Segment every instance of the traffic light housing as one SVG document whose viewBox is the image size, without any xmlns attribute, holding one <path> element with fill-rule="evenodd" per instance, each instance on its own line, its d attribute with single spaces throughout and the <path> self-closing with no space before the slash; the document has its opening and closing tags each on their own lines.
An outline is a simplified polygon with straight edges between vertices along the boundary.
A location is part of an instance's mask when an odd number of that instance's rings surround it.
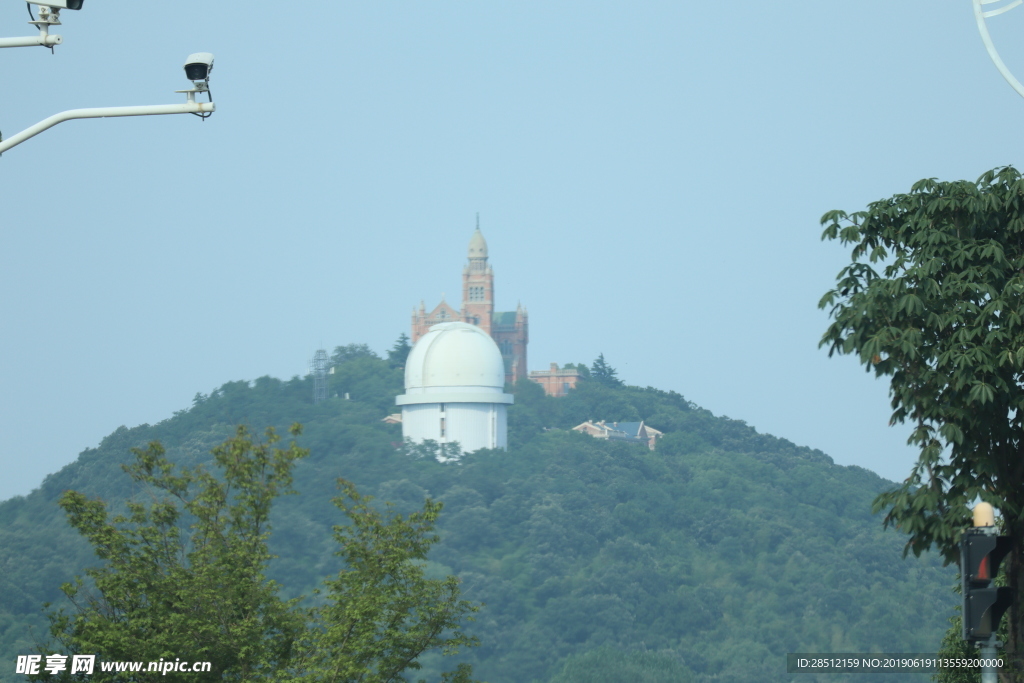
<svg viewBox="0 0 1024 683">
<path fill-rule="evenodd" d="M 970 529 L 964 533 L 960 545 L 963 602 L 962 622 L 964 639 L 970 641 L 988 640 L 997 630 L 1001 619 L 1012 601 L 1011 588 L 994 586 L 994 580 L 998 573 L 1000 563 L 1010 550 L 1010 537 L 995 535 L 993 527 L 979 527 Z"/>
</svg>

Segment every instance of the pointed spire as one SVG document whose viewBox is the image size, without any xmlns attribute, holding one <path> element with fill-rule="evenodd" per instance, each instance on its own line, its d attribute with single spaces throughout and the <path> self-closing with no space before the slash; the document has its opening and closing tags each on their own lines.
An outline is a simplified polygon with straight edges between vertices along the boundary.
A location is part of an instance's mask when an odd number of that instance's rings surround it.
<svg viewBox="0 0 1024 683">
<path fill-rule="evenodd" d="M 488 255 L 487 246 L 486 242 L 479 228 L 479 214 L 477 214 L 477 225 L 469 243 L 468 254 L 468 258 L 472 260 L 477 259 L 481 259 L 486 260 Z"/>
</svg>

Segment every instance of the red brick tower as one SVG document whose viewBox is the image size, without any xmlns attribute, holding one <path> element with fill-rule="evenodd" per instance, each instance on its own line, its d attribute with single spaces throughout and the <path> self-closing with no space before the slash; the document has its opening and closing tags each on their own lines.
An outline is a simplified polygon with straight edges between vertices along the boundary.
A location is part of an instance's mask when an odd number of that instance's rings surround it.
<svg viewBox="0 0 1024 683">
<path fill-rule="evenodd" d="M 457 311 L 444 300 L 428 313 L 422 301 L 419 307 L 413 309 L 411 339 L 413 344 L 427 333 L 432 325 L 447 322 L 462 321 L 478 326 L 494 339 L 501 351 L 505 365 L 506 382 L 510 384 L 527 377 L 528 312 L 520 304 L 514 312 L 495 312 L 494 273 L 488 262 L 488 248 L 478 224 L 469 244 L 467 265 L 463 269 L 462 309 Z"/>
<path fill-rule="evenodd" d="M 467 265 L 463 268 L 462 320 L 480 327 L 491 336 L 492 330 L 492 318 L 494 310 L 494 273 L 488 262 L 488 252 L 486 243 L 478 225 L 469 243 Z"/>
</svg>

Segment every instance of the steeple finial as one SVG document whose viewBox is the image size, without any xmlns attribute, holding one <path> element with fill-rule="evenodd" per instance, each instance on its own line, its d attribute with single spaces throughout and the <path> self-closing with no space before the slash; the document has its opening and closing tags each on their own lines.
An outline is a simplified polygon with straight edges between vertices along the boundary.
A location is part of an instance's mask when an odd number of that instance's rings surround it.
<svg viewBox="0 0 1024 683">
<path fill-rule="evenodd" d="M 476 229 L 478 232 L 480 228 L 479 213 L 478 211 L 476 214 Z"/>
</svg>

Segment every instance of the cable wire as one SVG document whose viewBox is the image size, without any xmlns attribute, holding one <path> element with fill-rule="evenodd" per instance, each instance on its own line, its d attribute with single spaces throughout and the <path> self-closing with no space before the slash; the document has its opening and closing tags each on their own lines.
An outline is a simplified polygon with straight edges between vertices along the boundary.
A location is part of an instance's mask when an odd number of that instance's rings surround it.
<svg viewBox="0 0 1024 683">
<path fill-rule="evenodd" d="M 202 113 L 192 112 L 192 114 L 199 117 L 204 120 L 210 116 L 211 116 L 212 112 L 208 112 Z M 207 91 L 209 102 L 212 103 L 212 91 L 207 87 L 206 93 Z"/>
</svg>

